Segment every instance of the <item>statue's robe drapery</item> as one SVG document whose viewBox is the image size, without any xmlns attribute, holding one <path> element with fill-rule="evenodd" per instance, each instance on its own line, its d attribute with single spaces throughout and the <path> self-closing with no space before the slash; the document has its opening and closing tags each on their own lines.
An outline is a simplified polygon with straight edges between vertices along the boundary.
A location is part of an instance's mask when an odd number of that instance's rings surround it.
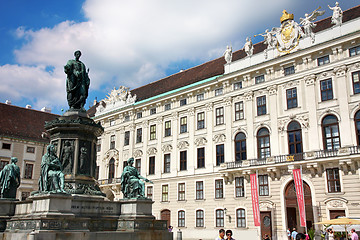
<svg viewBox="0 0 360 240">
<path fill-rule="evenodd" d="M 17 165 L 10 163 L 12 164 L 7 164 L 0 173 L 0 181 L 1 193 L 1 197 L 6 198 L 15 198 L 16 196 L 16 190 L 17 188 L 20 184 L 20 169 Z"/>
<path fill-rule="evenodd" d="M 138 171 L 135 167 L 131 166 L 126 166 L 121 177 L 121 190 L 123 193 L 125 198 L 129 198 L 144 197 L 144 193 L 143 188 L 144 188 L 144 184 L 140 179 L 140 175 Z"/>
<path fill-rule="evenodd" d="M 90 80 L 87 73 L 85 65 L 81 61 L 73 60 L 69 60 L 64 68 L 65 72 L 67 75 L 66 87 L 68 104 L 70 108 L 76 109 L 80 109 L 84 107 L 88 93 L 89 86 L 90 84 Z"/>
</svg>

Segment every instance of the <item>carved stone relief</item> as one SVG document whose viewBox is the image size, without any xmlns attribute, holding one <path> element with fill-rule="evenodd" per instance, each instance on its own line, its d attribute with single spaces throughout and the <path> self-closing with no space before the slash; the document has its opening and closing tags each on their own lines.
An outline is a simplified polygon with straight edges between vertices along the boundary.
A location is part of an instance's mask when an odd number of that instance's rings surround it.
<svg viewBox="0 0 360 240">
<path fill-rule="evenodd" d="M 213 137 L 213 141 L 216 143 L 220 143 L 225 141 L 226 139 L 226 138 L 225 134 L 218 134 Z"/>
<path fill-rule="evenodd" d="M 147 150 L 147 154 L 150 155 L 155 155 L 157 153 L 157 149 L 155 147 L 151 147 Z"/>
<path fill-rule="evenodd" d="M 139 150 L 135 150 L 133 154 L 134 158 L 137 158 L 142 156 L 143 154 L 143 152 L 142 151 L 138 149 Z"/>
<path fill-rule="evenodd" d="M 196 138 L 194 143 L 195 143 L 196 146 L 202 146 L 206 144 L 207 142 L 206 138 L 202 137 L 198 137 L 200 138 Z"/>
<path fill-rule="evenodd" d="M 180 150 L 183 149 L 187 149 L 189 147 L 189 143 L 186 141 L 180 141 L 177 146 Z"/>
<path fill-rule="evenodd" d="M 172 145 L 168 144 L 163 146 L 162 147 L 162 151 L 165 152 L 171 152 L 173 148 Z"/>
</svg>

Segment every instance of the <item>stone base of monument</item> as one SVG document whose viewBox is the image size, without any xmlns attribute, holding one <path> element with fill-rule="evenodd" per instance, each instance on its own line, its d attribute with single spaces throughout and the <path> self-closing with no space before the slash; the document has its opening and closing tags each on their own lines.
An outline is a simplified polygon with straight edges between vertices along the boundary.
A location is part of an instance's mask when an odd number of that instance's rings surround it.
<svg viewBox="0 0 360 240">
<path fill-rule="evenodd" d="M 0 199 L 0 232 L 1 232 L 5 231 L 7 223 L 8 220 L 14 215 L 15 211 L 16 202 L 18 202 L 18 200 L 16 199 Z"/>
<path fill-rule="evenodd" d="M 30 236 L 37 240 L 55 240 L 59 239 L 74 240 L 138 239 L 150 240 L 161 239 L 168 240 L 172 239 L 172 233 L 167 231 L 166 221 L 156 220 L 152 213 L 152 201 L 147 199 L 137 200 L 108 201 L 104 198 L 99 196 L 60 194 L 44 194 L 29 197 L 26 201 L 17 202 L 14 215 L 11 219 L 7 219 L 7 226 L 5 232 L 0 234 L 0 239 L 12 240 L 25 239 Z"/>
</svg>

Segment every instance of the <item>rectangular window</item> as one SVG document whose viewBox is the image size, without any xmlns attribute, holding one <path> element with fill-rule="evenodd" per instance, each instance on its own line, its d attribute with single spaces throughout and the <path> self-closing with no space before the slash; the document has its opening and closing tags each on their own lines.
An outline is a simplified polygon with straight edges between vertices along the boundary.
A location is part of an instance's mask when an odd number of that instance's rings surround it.
<svg viewBox="0 0 360 240">
<path fill-rule="evenodd" d="M 244 119 L 244 114 L 243 101 L 235 103 L 235 120 L 240 120 Z"/>
<path fill-rule="evenodd" d="M 328 79 L 320 81 L 321 93 L 321 100 L 324 101 L 330 100 L 333 99 L 333 92 L 332 83 L 332 79 Z"/>
<path fill-rule="evenodd" d="M 329 55 L 325 56 L 324 56 L 317 59 L 318 65 L 319 66 L 320 66 L 330 63 Z"/>
<path fill-rule="evenodd" d="M 180 102 L 180 106 L 183 106 L 187 104 L 187 99 L 185 98 L 186 99 L 181 99 Z"/>
<path fill-rule="evenodd" d="M 165 124 L 165 137 L 170 136 L 171 136 L 171 121 L 166 121 Z"/>
<path fill-rule="evenodd" d="M 150 158 L 149 156 L 149 175 L 151 175 L 155 174 L 155 156 L 151 156 Z"/>
<path fill-rule="evenodd" d="M 197 181 L 196 184 L 196 200 L 200 200 L 204 199 L 204 190 L 203 181 Z"/>
<path fill-rule="evenodd" d="M 238 197 L 244 197 L 245 195 L 244 181 L 244 177 L 235 177 L 235 196 Z"/>
<path fill-rule="evenodd" d="M 115 119 L 110 119 L 110 126 L 114 126 L 115 124 Z"/>
<path fill-rule="evenodd" d="M 151 108 L 150 111 L 150 115 L 152 115 L 156 114 L 156 108 Z"/>
<path fill-rule="evenodd" d="M 200 93 L 202 94 L 198 94 L 197 97 L 197 101 L 201 101 L 204 100 L 204 93 Z"/>
<path fill-rule="evenodd" d="M 204 168 L 205 166 L 205 149 L 203 146 L 202 148 L 198 148 L 197 151 L 197 168 Z"/>
<path fill-rule="evenodd" d="M 156 125 L 151 125 L 150 128 L 150 140 L 155 140 L 156 138 Z"/>
<path fill-rule="evenodd" d="M 204 211 L 202 210 L 197 210 L 196 213 L 196 227 L 204 227 Z"/>
<path fill-rule="evenodd" d="M 353 56 L 360 55 L 360 46 L 355 46 L 357 47 L 350 48 L 349 51 L 351 58 Z"/>
<path fill-rule="evenodd" d="M 35 153 L 35 147 L 31 147 L 27 146 L 26 152 L 29 153 Z"/>
<path fill-rule="evenodd" d="M 297 88 L 293 88 L 292 89 L 288 89 L 286 90 L 287 104 L 287 108 L 289 109 L 298 107 L 297 106 Z"/>
<path fill-rule="evenodd" d="M 164 110 L 167 111 L 171 109 L 171 105 L 172 104 L 168 103 L 164 105 Z"/>
<path fill-rule="evenodd" d="M 198 131 L 200 129 L 204 129 L 205 127 L 205 113 L 203 112 L 201 112 L 197 114 L 197 127 Z"/>
<path fill-rule="evenodd" d="M 223 198 L 223 180 L 221 179 L 217 179 L 219 180 L 215 180 L 215 197 L 216 199 L 220 199 Z"/>
<path fill-rule="evenodd" d="M 0 172 L 5 166 L 6 165 L 10 162 L 9 161 L 1 160 L 0 163 Z"/>
<path fill-rule="evenodd" d="M 331 168 L 333 169 L 328 169 L 326 170 L 327 178 L 328 192 L 331 193 L 337 192 L 341 192 L 340 179 L 339 173 L 339 169 L 337 168 Z"/>
<path fill-rule="evenodd" d="M 141 159 L 136 159 L 135 162 L 135 166 L 139 173 L 140 175 L 141 171 Z"/>
<path fill-rule="evenodd" d="M 234 91 L 235 90 L 237 90 L 242 88 L 242 81 L 238 82 L 237 82 L 233 84 Z"/>
<path fill-rule="evenodd" d="M 259 183 L 259 196 L 268 196 L 269 194 L 268 176 L 269 175 L 258 175 Z"/>
<path fill-rule="evenodd" d="M 142 117 L 142 112 L 137 112 L 137 119 L 143 118 Z"/>
<path fill-rule="evenodd" d="M 187 170 L 187 151 L 181 151 L 180 154 L 180 168 L 181 172 L 183 170 Z"/>
<path fill-rule="evenodd" d="M 126 122 L 130 121 L 130 116 L 128 115 L 127 114 L 124 118 L 124 122 Z"/>
<path fill-rule="evenodd" d="M 224 124 L 224 109 L 223 107 L 219 107 L 218 109 L 217 107 L 215 111 L 216 115 L 216 125 L 220 125 Z"/>
<path fill-rule="evenodd" d="M 168 185 L 162 185 L 162 202 L 168 202 Z"/>
<path fill-rule="evenodd" d="M 180 118 L 180 133 L 184 133 L 187 132 L 187 117 L 184 117 Z"/>
<path fill-rule="evenodd" d="M 224 163 L 224 144 L 219 144 L 221 145 L 216 145 L 216 165 L 218 166 L 223 163 Z"/>
<path fill-rule="evenodd" d="M 294 66 L 289 66 L 291 67 L 285 67 L 284 70 L 284 74 L 285 76 L 290 75 L 295 73 L 295 69 Z"/>
<path fill-rule="evenodd" d="M 147 189 L 147 198 L 152 199 L 153 199 L 153 186 L 148 186 Z"/>
<path fill-rule="evenodd" d="M 185 211 L 178 211 L 178 227 L 185 227 Z"/>
<path fill-rule="evenodd" d="M 32 179 L 33 173 L 33 164 L 27 163 L 25 163 L 25 167 L 24 176 L 25 179 Z"/>
<path fill-rule="evenodd" d="M 97 145 L 96 146 L 97 152 L 100 152 L 101 150 L 101 139 L 98 139 L 97 141 Z"/>
<path fill-rule="evenodd" d="M 115 149 L 115 135 L 111 135 L 110 140 L 110 149 Z"/>
<path fill-rule="evenodd" d="M 261 97 L 257 97 L 257 114 L 258 116 L 265 115 L 267 113 L 266 110 L 266 96 L 259 96 Z"/>
<path fill-rule="evenodd" d="M 246 222 L 245 209 L 237 209 L 236 211 L 237 223 L 237 227 L 244 228 L 246 227 Z"/>
<path fill-rule="evenodd" d="M 356 94 L 360 93 L 360 71 L 356 71 L 358 72 L 353 72 L 352 74 L 353 90 L 354 94 Z"/>
<path fill-rule="evenodd" d="M 170 173 L 170 154 L 164 154 L 164 173 Z"/>
<path fill-rule="evenodd" d="M 185 201 L 185 183 L 179 183 L 178 186 L 178 200 L 181 201 Z"/>
<path fill-rule="evenodd" d="M 224 227 L 224 210 L 216 210 L 216 227 Z"/>
<path fill-rule="evenodd" d="M 218 96 L 223 94 L 223 88 L 218 88 L 220 89 L 216 89 L 215 92 L 215 96 Z"/>
<path fill-rule="evenodd" d="M 142 141 L 142 128 L 138 128 L 137 131 L 136 139 L 136 143 L 141 143 Z"/>
<path fill-rule="evenodd" d="M 2 143 L 2 149 L 10 150 L 11 148 L 11 144 L 7 143 Z"/>
<path fill-rule="evenodd" d="M 124 146 L 128 146 L 129 145 L 130 137 L 130 131 L 126 131 L 124 134 Z"/>
<path fill-rule="evenodd" d="M 256 76 L 255 79 L 255 84 L 259 84 L 260 83 L 265 82 L 265 80 L 264 75 L 259 75 L 261 76 Z"/>
</svg>

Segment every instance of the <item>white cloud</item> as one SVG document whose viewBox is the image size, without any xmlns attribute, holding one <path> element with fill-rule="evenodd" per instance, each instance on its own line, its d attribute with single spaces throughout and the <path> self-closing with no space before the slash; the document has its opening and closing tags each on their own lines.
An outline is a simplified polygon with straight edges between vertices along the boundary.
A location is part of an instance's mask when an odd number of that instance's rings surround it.
<svg viewBox="0 0 360 240">
<path fill-rule="evenodd" d="M 279 25 L 279 19 L 282 9 L 298 4 L 291 1 L 281 0 L 276 1 L 260 0 L 254 1 L 226 0 L 222 1 L 208 0 L 184 0 L 180 1 L 156 0 L 151 1 L 145 0 L 122 1 L 114 0 L 87 0 L 82 7 L 88 21 L 77 23 L 70 20 L 61 23 L 51 28 L 45 28 L 35 31 L 20 27 L 17 32 L 17 37 L 28 40 L 22 48 L 15 50 L 16 59 L 19 65 L 15 66 L 4 65 L 0 69 L 0 79 L 13 79 L 13 81 L 1 81 L 0 93 L 6 93 L 11 98 L 19 98 L 21 95 L 40 103 L 55 101 L 66 105 L 64 84 L 66 77 L 63 71 L 63 67 L 72 56 L 75 50 L 80 49 L 83 53 L 81 60 L 90 68 L 91 88 L 97 90 L 101 87 L 111 88 L 123 85 L 134 88 L 163 77 L 166 69 L 170 63 L 182 60 L 198 61 L 202 62 L 219 57 L 228 44 L 232 44 L 234 50 L 241 49 L 246 36 L 250 36 L 259 32 L 255 29 L 263 29 Z M 44 83 L 38 88 L 27 88 L 29 78 L 37 84 Z M 54 73 L 48 73 L 43 66 L 51 66 L 55 67 Z M 59 101 L 59 97 L 65 98 Z M 1 78 L 7 76 L 12 78 Z"/>
</svg>

